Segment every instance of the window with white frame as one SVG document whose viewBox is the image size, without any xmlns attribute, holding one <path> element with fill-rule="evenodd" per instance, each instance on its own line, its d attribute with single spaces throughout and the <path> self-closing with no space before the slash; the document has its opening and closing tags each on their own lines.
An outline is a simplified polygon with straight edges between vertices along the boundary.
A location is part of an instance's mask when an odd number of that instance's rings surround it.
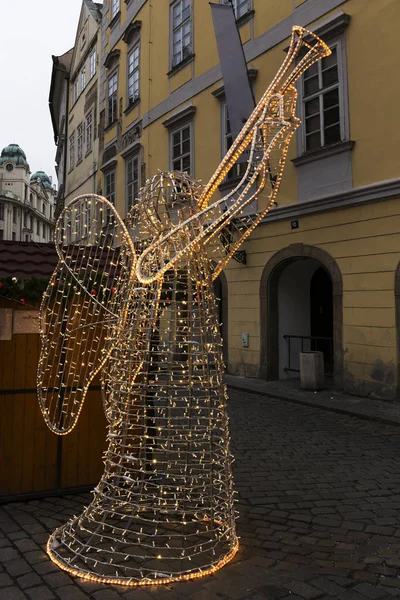
<svg viewBox="0 0 400 600">
<path fill-rule="evenodd" d="M 75 213 L 75 238 L 79 240 L 82 236 L 81 227 L 81 207 L 79 203 L 78 204 Z"/>
<path fill-rule="evenodd" d="M 115 205 L 115 195 L 116 191 L 115 186 L 116 181 L 115 174 L 115 170 L 108 172 L 105 177 L 105 195 L 108 200 L 114 205 Z"/>
<path fill-rule="evenodd" d="M 86 85 L 86 68 L 84 65 L 83 67 L 80 74 L 81 86 L 81 91 L 83 91 L 85 89 Z"/>
<path fill-rule="evenodd" d="M 83 154 L 83 123 L 80 123 L 77 128 L 77 163 L 82 160 Z"/>
<path fill-rule="evenodd" d="M 332 48 L 332 54 L 311 66 L 303 75 L 302 86 L 303 140 L 303 151 L 314 150 L 337 143 L 344 139 L 343 110 L 341 97 L 339 65 L 338 61 L 339 49 L 336 44 Z"/>
<path fill-rule="evenodd" d="M 108 100 L 107 104 L 108 114 L 108 123 L 110 124 L 117 120 L 117 100 L 118 78 L 118 72 L 114 72 L 108 79 Z"/>
<path fill-rule="evenodd" d="M 236 19 L 238 19 L 245 14 L 247 14 L 251 9 L 251 0 L 224 0 L 224 4 L 231 4 L 233 7 L 235 14 Z"/>
<path fill-rule="evenodd" d="M 230 125 L 228 109 L 226 102 L 222 103 L 222 130 L 223 142 L 222 146 L 223 156 L 227 153 L 233 142 L 233 138 Z M 233 178 L 244 174 L 246 170 L 247 166 L 247 162 L 242 162 L 236 164 L 231 168 L 226 177 L 226 181 Z"/>
<path fill-rule="evenodd" d="M 93 111 L 91 111 L 86 117 L 85 129 L 86 149 L 86 153 L 90 152 L 92 148 L 93 126 Z"/>
<path fill-rule="evenodd" d="M 72 170 L 74 166 L 75 150 L 75 134 L 72 134 L 69 138 L 69 170 Z"/>
<path fill-rule="evenodd" d="M 134 103 L 139 97 L 139 59 L 140 45 L 141 44 L 137 43 L 132 50 L 128 55 L 128 104 L 130 105 Z"/>
<path fill-rule="evenodd" d="M 181 128 L 173 130 L 170 135 L 171 137 L 171 166 L 173 171 L 183 171 L 191 174 L 192 170 L 191 145 L 192 147 L 192 128 L 191 123 L 181 127 Z"/>
<path fill-rule="evenodd" d="M 172 14 L 172 67 L 177 65 L 192 54 L 192 25 L 191 4 L 191 0 L 179 0 L 171 6 Z"/>
<path fill-rule="evenodd" d="M 92 79 L 94 76 L 96 72 L 96 49 L 94 49 L 91 53 L 89 59 L 89 79 Z"/>
<path fill-rule="evenodd" d="M 115 171 L 109 171 L 105 176 L 105 195 L 108 200 L 115 206 L 116 194 L 116 175 Z M 109 226 L 112 222 L 112 211 L 107 207 L 104 214 L 104 225 Z"/>
<path fill-rule="evenodd" d="M 120 0 L 111 0 L 111 20 L 114 18 L 119 11 L 120 9 Z"/>
<path fill-rule="evenodd" d="M 79 96 L 79 79 L 77 78 L 74 83 L 73 86 L 73 96 L 74 102 L 76 102 Z"/>
<path fill-rule="evenodd" d="M 139 195 L 140 183 L 140 169 L 139 154 L 137 154 L 127 159 L 126 164 L 126 188 L 127 208 L 128 212 L 134 204 Z"/>
</svg>

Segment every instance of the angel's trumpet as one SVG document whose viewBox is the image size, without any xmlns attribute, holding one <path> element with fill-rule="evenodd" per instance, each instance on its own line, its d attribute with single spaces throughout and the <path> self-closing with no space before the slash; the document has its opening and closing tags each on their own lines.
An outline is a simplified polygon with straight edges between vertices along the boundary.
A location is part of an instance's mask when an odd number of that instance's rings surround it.
<svg viewBox="0 0 400 600">
<path fill-rule="evenodd" d="M 265 92 L 239 134 L 201 194 L 199 201 L 199 208 L 205 208 L 216 189 L 225 177 L 236 161 L 251 141 L 255 129 L 266 108 L 268 118 L 268 105 L 272 97 L 277 94 L 284 95 L 293 88 L 294 83 L 311 65 L 322 58 L 331 55 L 331 49 L 315 34 L 300 26 L 293 26 L 291 40 L 287 54 L 282 64 L 271 83 Z M 290 115 L 286 118 L 290 121 Z"/>
</svg>

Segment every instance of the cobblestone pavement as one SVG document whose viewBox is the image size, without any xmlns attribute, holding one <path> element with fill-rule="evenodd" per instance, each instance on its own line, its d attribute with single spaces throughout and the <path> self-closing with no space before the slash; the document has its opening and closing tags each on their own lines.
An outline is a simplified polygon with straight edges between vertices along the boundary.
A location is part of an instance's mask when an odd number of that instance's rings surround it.
<svg viewBox="0 0 400 600">
<path fill-rule="evenodd" d="M 400 428 L 233 390 L 230 402 L 232 445 L 235 456 L 235 479 L 238 492 L 238 532 L 241 537 L 241 548 L 233 562 L 211 577 L 180 584 L 148 588 L 128 588 L 95 584 L 71 577 L 50 562 L 43 550 L 49 533 L 88 503 L 90 496 L 73 496 L 10 504 L 0 507 L 0 600 L 80 600 L 87 597 L 96 600 L 180 600 L 307 600 L 335 598 L 341 600 L 366 600 L 400 597 Z"/>
</svg>

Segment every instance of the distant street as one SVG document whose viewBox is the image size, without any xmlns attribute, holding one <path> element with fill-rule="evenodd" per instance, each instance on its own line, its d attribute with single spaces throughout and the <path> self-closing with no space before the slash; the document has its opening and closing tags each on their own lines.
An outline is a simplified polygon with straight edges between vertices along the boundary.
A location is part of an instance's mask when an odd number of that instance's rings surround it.
<svg viewBox="0 0 400 600">
<path fill-rule="evenodd" d="M 306 600 L 336 598 L 340 600 L 358 600 L 400 597 L 400 428 L 359 419 L 291 403 L 232 391 L 229 406 L 236 488 L 238 492 L 238 532 L 241 537 L 240 552 L 233 562 L 214 576 L 186 583 L 150 588 L 119 588 L 86 582 L 71 577 L 54 566 L 43 552 L 48 532 L 80 510 L 80 504 L 89 502 L 89 496 L 54 498 L 0 507 L 0 600 L 80 600 L 84 598 L 99 600 L 148 600 L 152 598 L 203 600 Z"/>
</svg>

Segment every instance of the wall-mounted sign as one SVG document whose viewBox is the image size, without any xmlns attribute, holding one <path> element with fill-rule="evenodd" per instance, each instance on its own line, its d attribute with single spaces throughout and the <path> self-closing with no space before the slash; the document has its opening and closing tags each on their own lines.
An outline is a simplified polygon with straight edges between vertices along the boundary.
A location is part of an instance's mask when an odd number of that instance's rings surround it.
<svg viewBox="0 0 400 600">
<path fill-rule="evenodd" d="M 14 311 L 13 326 L 13 334 L 39 334 L 39 311 L 21 310 Z"/>
<path fill-rule="evenodd" d="M 242 347 L 248 348 L 249 346 L 249 334 L 247 333 L 242 333 Z"/>
</svg>

